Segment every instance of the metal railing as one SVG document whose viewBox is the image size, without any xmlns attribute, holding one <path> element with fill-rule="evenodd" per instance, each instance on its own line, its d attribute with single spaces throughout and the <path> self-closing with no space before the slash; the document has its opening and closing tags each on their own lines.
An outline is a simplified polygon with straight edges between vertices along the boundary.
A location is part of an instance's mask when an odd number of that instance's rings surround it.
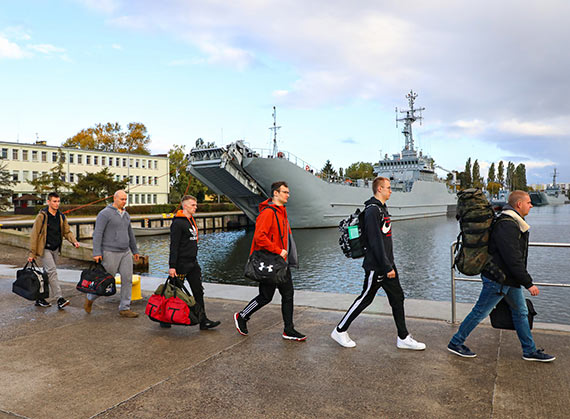
<svg viewBox="0 0 570 419">
<path fill-rule="evenodd" d="M 451 245 L 451 317 L 452 324 L 457 323 L 456 316 L 456 281 L 473 282 L 482 282 L 482 280 L 477 278 L 472 278 L 456 276 L 454 265 L 455 250 L 457 245 L 457 241 L 453 241 Z M 528 246 L 539 247 L 547 247 L 570 248 L 570 243 L 552 243 L 534 242 L 530 242 Z M 570 284 L 556 283 L 550 283 L 534 282 L 534 285 L 540 286 L 570 288 Z"/>
</svg>

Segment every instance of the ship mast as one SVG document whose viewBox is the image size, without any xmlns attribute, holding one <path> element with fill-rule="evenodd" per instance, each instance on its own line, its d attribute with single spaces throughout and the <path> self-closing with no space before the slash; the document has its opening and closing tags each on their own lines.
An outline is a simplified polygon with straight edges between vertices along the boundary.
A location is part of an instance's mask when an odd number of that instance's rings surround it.
<svg viewBox="0 0 570 419">
<path fill-rule="evenodd" d="M 269 128 L 269 129 L 273 131 L 273 148 L 272 155 L 273 157 L 277 157 L 278 149 L 277 144 L 277 140 L 276 136 L 277 134 L 277 130 L 281 128 L 281 126 L 277 126 L 276 123 L 276 108 L 277 107 L 273 106 L 273 114 L 272 114 L 274 121 L 273 126 Z"/>
<path fill-rule="evenodd" d="M 402 131 L 405 137 L 405 150 L 412 152 L 414 152 L 414 141 L 412 131 L 412 125 L 416 120 L 420 120 L 420 123 L 423 118 L 421 112 L 426 109 L 424 107 L 418 108 L 414 108 L 414 104 L 416 99 L 418 95 L 411 90 L 406 96 L 409 103 L 409 110 L 400 110 L 400 113 L 404 113 L 406 115 L 401 118 L 396 117 L 396 122 L 404 122 L 404 127 Z M 416 116 L 416 112 L 420 112 L 420 116 Z M 397 107 L 395 111 L 398 111 Z"/>
<path fill-rule="evenodd" d="M 553 177 L 553 184 L 551 185 L 556 186 L 556 182 L 557 172 L 556 168 L 554 168 Z"/>
</svg>

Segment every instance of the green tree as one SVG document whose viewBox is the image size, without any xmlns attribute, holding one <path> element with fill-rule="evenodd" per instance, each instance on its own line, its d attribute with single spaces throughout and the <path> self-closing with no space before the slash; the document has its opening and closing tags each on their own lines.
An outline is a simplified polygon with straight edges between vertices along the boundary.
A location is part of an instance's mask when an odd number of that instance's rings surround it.
<svg viewBox="0 0 570 419">
<path fill-rule="evenodd" d="M 466 162 L 464 171 L 458 174 L 458 177 L 460 181 L 461 189 L 467 189 L 472 187 L 473 186 L 472 177 L 471 158 L 469 158 Z"/>
<path fill-rule="evenodd" d="M 516 189 L 526 191 L 527 189 L 526 168 L 524 164 L 520 163 L 521 164 L 517 165 L 513 175 L 513 183 L 514 189 Z"/>
<path fill-rule="evenodd" d="M 11 174 L 6 168 L 6 163 L 0 161 L 0 210 L 4 210 L 11 206 L 11 197 L 13 192 L 12 187 L 15 183 Z"/>
<path fill-rule="evenodd" d="M 336 176 L 337 176 L 337 174 L 332 165 L 330 161 L 331 160 L 327 160 L 322 170 L 321 171 L 322 176 L 325 178 Z"/>
<path fill-rule="evenodd" d="M 70 202 L 82 204 L 91 202 L 101 198 L 113 195 L 117 190 L 126 188 L 129 179 L 125 179 L 121 181 L 115 181 L 114 174 L 110 172 L 108 168 L 105 168 L 96 173 L 91 173 L 81 176 L 78 182 L 72 186 L 72 192 L 68 197 Z"/>
<path fill-rule="evenodd" d="M 513 163 L 509 161 L 507 165 L 506 176 L 506 185 L 510 191 L 515 190 L 515 178 L 514 180 L 515 167 L 514 163 Z"/>
<path fill-rule="evenodd" d="M 500 162 L 499 160 L 497 175 L 497 182 L 503 187 L 505 183 L 504 170 L 504 164 L 502 160 Z"/>
<path fill-rule="evenodd" d="M 480 174 L 480 167 L 477 158 L 473 164 L 472 175 L 472 183 L 474 187 L 478 188 L 482 188 L 483 186 L 483 179 Z"/>
<path fill-rule="evenodd" d="M 49 170 L 51 171 L 44 174 L 35 179 L 30 181 L 36 193 L 41 195 L 47 192 L 55 192 L 59 194 L 64 190 L 68 190 L 70 185 L 66 180 L 66 172 L 64 171 L 65 155 L 60 147 L 58 150 L 58 155 L 57 164 Z"/>
<path fill-rule="evenodd" d="M 495 165 L 494 161 L 490 166 L 488 171 L 487 182 L 488 183 L 492 183 L 496 182 Z"/>
<path fill-rule="evenodd" d="M 372 178 L 374 174 L 373 171 L 373 167 L 371 163 L 363 162 L 352 163 L 347 169 L 346 172 L 346 176 L 352 179 L 367 179 Z"/>
<path fill-rule="evenodd" d="M 339 177 L 344 178 L 344 170 L 341 166 L 339 169 Z"/>
<path fill-rule="evenodd" d="M 144 124 L 137 122 L 132 122 L 128 124 L 127 131 L 123 131 L 118 122 L 112 123 L 103 124 L 99 123 L 92 127 L 82 130 L 73 136 L 67 139 L 62 145 L 65 147 L 74 147 L 89 150 L 93 150 L 148 155 L 151 153 L 147 146 L 150 144 L 150 137 L 147 133 L 147 129 Z"/>
<path fill-rule="evenodd" d="M 187 188 L 188 188 L 188 194 L 195 196 L 199 201 L 203 201 L 207 193 L 211 193 L 208 187 L 190 174 L 188 170 L 189 163 L 187 154 L 185 150 L 185 146 L 175 145 L 168 152 L 170 167 L 170 203 L 179 203 Z"/>
</svg>

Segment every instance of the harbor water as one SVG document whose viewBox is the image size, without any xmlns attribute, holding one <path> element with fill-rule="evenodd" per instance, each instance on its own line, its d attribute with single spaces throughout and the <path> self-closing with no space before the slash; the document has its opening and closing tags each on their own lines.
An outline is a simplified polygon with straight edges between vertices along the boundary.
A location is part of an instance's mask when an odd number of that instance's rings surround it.
<svg viewBox="0 0 570 419">
<path fill-rule="evenodd" d="M 450 272 L 450 245 L 457 237 L 459 230 L 455 218 L 437 217 L 392 223 L 395 258 L 401 282 L 407 298 L 446 301 L 451 301 Z M 300 268 L 291 270 L 296 289 L 326 292 L 358 294 L 362 288 L 364 273 L 361 267 L 362 260 L 347 259 L 342 253 L 338 244 L 339 233 L 336 228 L 320 229 L 302 229 L 293 231 L 299 254 Z M 239 230 L 227 232 L 218 232 L 200 235 L 198 258 L 202 268 L 204 282 L 210 282 L 255 286 L 257 284 L 243 277 L 243 269 L 248 256 L 254 231 Z M 530 226 L 530 242 L 549 242 L 570 243 L 570 205 L 534 207 L 526 218 Z M 570 283 L 570 248 L 546 248 L 530 247 L 529 252 L 529 270 L 535 282 L 558 283 Z M 540 296 L 531 297 L 537 312 L 536 321 L 570 324 L 570 288 L 540 287 Z M 169 236 L 155 236 L 136 239 L 141 253 L 150 255 L 149 275 L 161 277 L 168 274 Z M 457 282 L 457 302 L 472 303 L 476 301 L 481 287 L 479 283 Z M 378 295 L 384 295 L 381 289 Z"/>
</svg>

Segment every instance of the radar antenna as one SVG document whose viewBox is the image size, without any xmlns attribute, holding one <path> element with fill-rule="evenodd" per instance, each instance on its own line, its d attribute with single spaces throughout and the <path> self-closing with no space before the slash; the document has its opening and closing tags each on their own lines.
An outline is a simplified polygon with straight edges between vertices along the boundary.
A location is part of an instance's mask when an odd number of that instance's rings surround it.
<svg viewBox="0 0 570 419">
<path fill-rule="evenodd" d="M 416 99 L 418 95 L 411 90 L 406 96 L 408 100 L 409 106 L 409 110 L 399 110 L 400 113 L 404 113 L 406 115 L 401 118 L 396 118 L 396 123 L 400 121 L 404 123 L 404 127 L 402 131 L 405 137 L 405 150 L 412 152 L 414 151 L 414 142 L 412 130 L 412 124 L 417 120 L 422 121 L 423 117 L 421 113 L 425 109 L 424 107 L 418 108 L 414 108 L 414 104 Z M 416 112 L 419 112 L 419 116 L 416 115 Z M 397 107 L 395 111 L 398 111 Z"/>
</svg>

